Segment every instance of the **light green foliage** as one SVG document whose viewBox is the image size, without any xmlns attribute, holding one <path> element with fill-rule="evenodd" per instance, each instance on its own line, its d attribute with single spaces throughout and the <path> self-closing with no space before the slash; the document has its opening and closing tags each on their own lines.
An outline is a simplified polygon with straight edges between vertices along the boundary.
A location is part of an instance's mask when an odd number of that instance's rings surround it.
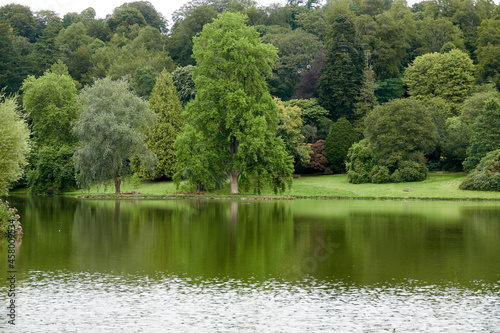
<svg viewBox="0 0 500 333">
<path fill-rule="evenodd" d="M 73 126 L 73 131 L 80 141 L 80 145 L 75 153 L 74 158 L 77 182 L 82 188 L 89 188 L 94 181 L 100 184 L 113 177 L 116 193 L 120 192 L 121 177 L 127 170 L 128 160 L 135 157 L 144 162 L 149 161 L 153 164 L 154 155 L 146 145 L 144 141 L 146 128 L 153 125 L 154 114 L 148 107 L 146 102 L 129 91 L 127 83 L 123 81 L 113 81 L 109 78 L 98 80 L 91 86 L 84 88 L 78 98 L 82 106 L 80 116 Z"/>
<path fill-rule="evenodd" d="M 0 237 L 5 237 L 9 236 L 9 232 L 12 236 L 12 232 L 15 232 L 17 237 L 21 237 L 23 233 L 22 228 L 20 221 L 19 222 L 20 217 L 17 213 L 17 209 L 13 207 L 9 207 L 9 201 L 2 201 L 0 198 Z M 14 225 L 14 230 L 9 226 L 12 224 Z"/>
<path fill-rule="evenodd" d="M 303 124 L 301 116 L 301 109 L 297 106 L 283 103 L 279 98 L 273 98 L 279 109 L 279 124 L 277 133 L 284 141 L 289 155 L 293 156 L 300 166 L 306 166 L 310 161 L 310 157 L 311 151 L 309 146 L 304 143 L 305 138 L 301 131 Z"/>
<path fill-rule="evenodd" d="M 30 133 L 26 123 L 16 111 L 17 106 L 14 98 L 5 98 L 2 96 L 0 100 L 0 190 L 0 195 L 6 195 L 10 184 L 20 178 L 23 174 L 24 168 L 27 164 L 26 157 L 30 150 L 29 141 L 29 137 Z"/>
<path fill-rule="evenodd" d="M 292 99 L 284 104 L 288 106 L 297 106 L 301 109 L 303 126 L 301 130 L 307 143 L 314 143 L 319 139 L 325 140 L 330 131 L 331 127 L 333 123 L 330 119 L 326 118 L 329 112 L 321 106 L 315 98 L 310 99 Z"/>
<path fill-rule="evenodd" d="M 31 76 L 24 81 L 22 88 L 24 92 L 23 105 L 27 113 L 33 134 L 34 150 L 30 163 L 30 168 L 26 175 L 31 192 L 37 193 L 56 192 L 72 188 L 75 184 L 72 157 L 76 141 L 71 131 L 72 122 L 76 119 L 78 111 L 77 92 L 74 81 L 68 74 L 68 69 L 61 61 L 52 66 L 52 70 L 47 72 L 42 76 L 38 78 Z"/>
<path fill-rule="evenodd" d="M 411 65 L 406 70 L 403 81 L 408 85 L 410 95 L 420 99 L 439 97 L 449 102 L 452 107 L 452 111 L 456 116 L 459 106 L 473 89 L 475 85 L 475 67 L 472 61 L 467 54 L 462 51 L 456 49 L 444 54 L 436 53 L 432 53 L 417 57 Z"/>
<path fill-rule="evenodd" d="M 376 158 L 367 140 L 363 138 L 363 140 L 353 144 L 348 151 L 346 163 L 346 167 L 348 179 L 350 183 L 356 184 L 367 183 L 371 182 L 372 170 L 377 165 Z"/>
<path fill-rule="evenodd" d="M 28 114 L 28 119 L 31 124 L 33 135 L 37 146 L 48 145 L 56 146 L 65 143 L 71 143 L 76 141 L 71 132 L 71 122 L 76 118 L 78 105 L 76 102 L 77 98 L 77 91 L 74 83 L 71 77 L 63 69 L 63 73 L 55 73 L 51 71 L 47 71 L 43 76 L 36 78 L 33 76 L 28 77 L 23 84 L 22 89 L 24 93 L 23 98 L 23 106 Z M 57 71 L 65 67 L 62 63 L 58 63 Z"/>
<path fill-rule="evenodd" d="M 164 177 L 171 178 L 175 172 L 176 152 L 173 146 L 177 136 L 180 134 L 183 123 L 181 115 L 182 109 L 170 74 L 165 70 L 159 75 L 153 90 L 149 102 L 150 109 L 156 113 L 158 117 L 152 128 L 148 129 L 146 143 L 153 153 L 155 153 L 159 161 L 152 173 L 149 169 L 140 168 L 138 172 L 140 176 L 147 179 L 156 179 Z"/>
<path fill-rule="evenodd" d="M 186 119 L 187 125 L 175 145 L 178 153 L 177 181 L 183 176 L 196 185 L 200 180 L 206 186 L 211 185 L 204 182 L 216 183 L 221 174 L 225 174 L 231 181 L 231 193 L 238 193 L 238 179 L 243 174 L 247 180 L 259 175 L 262 182 L 268 181 L 272 183 L 275 191 L 283 190 L 293 171 L 292 160 L 288 155 L 283 140 L 275 135 L 278 125 L 278 109 L 267 90 L 265 75 L 271 75 L 272 66 L 277 57 L 276 50 L 272 45 L 261 43 L 255 29 L 244 24 L 245 15 L 226 12 L 218 17 L 213 23 L 205 25 L 201 34 L 194 39 L 194 48 L 193 53 L 197 63 L 194 79 L 197 91 L 196 98 L 186 106 Z"/>
<path fill-rule="evenodd" d="M 460 185 L 460 189 L 467 190 L 492 191 L 500 191 L 500 148 L 487 153 L 480 161 L 476 168 L 472 172 L 468 174 L 466 178 Z"/>
<path fill-rule="evenodd" d="M 341 173 L 346 171 L 345 162 L 349 149 L 355 142 L 359 141 L 359 137 L 352 125 L 346 118 L 341 118 L 333 124 L 331 131 L 326 140 L 325 145 L 325 155 L 330 164 L 330 168 L 336 173 Z"/>
<path fill-rule="evenodd" d="M 489 152 L 500 148 L 500 103 L 497 99 L 492 99 L 487 102 L 482 115 L 478 117 L 472 128 L 473 134 L 471 138 L 470 145 L 467 150 L 467 158 L 464 162 L 464 170 L 471 170 L 476 167 L 482 158 Z"/>
</svg>

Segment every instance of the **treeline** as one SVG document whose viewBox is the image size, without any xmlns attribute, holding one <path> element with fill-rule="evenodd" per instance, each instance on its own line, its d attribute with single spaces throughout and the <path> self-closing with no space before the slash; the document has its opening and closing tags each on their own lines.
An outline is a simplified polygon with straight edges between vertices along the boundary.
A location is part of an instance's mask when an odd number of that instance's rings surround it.
<svg viewBox="0 0 500 333">
<path fill-rule="evenodd" d="M 290 1 L 286 4 L 261 7 L 249 0 L 194 0 L 177 10 L 169 21 L 147 1 L 124 3 L 104 19 L 97 18 L 92 8 L 60 17 L 52 11 L 33 12 L 27 7 L 13 4 L 0 7 L 0 87 L 4 87 L 4 94 L 18 94 L 18 104 L 31 127 L 33 144 L 25 180 L 34 192 L 60 191 L 75 187 L 74 155 L 84 135 L 73 128 L 86 104 L 82 96 L 89 96 L 97 82 L 126 82 L 133 95 L 147 101 L 156 114 L 156 124 L 143 131 L 143 138 L 160 160 L 161 169 L 153 170 L 134 157 L 119 160 L 109 155 L 118 168 L 101 176 L 114 178 L 117 186 L 120 174 L 128 167 L 142 177 L 152 179 L 170 178 L 174 176 L 176 155 L 175 140 L 183 131 L 182 110 L 196 100 L 198 89 L 213 89 L 195 81 L 202 57 L 192 56 L 196 38 L 207 24 L 212 24 L 225 12 L 243 14 L 246 26 L 256 30 L 261 43 L 274 46 L 276 54 L 270 75 L 263 74 L 268 92 L 273 96 L 278 107 L 278 124 L 273 130 L 285 143 L 284 149 L 294 158 L 293 167 L 296 173 L 334 173 L 347 172 L 352 182 L 378 182 L 423 180 L 429 170 L 473 170 L 487 153 L 500 148 L 497 123 L 500 49 L 500 10 L 493 1 L 479 0 L 422 1 L 410 7 L 402 0 L 338 0 L 321 4 L 317 1 Z M 200 187 L 220 186 L 221 180 L 209 172 L 201 177 L 207 166 L 201 163 L 196 174 L 188 175 L 195 167 L 185 168 L 181 176 L 189 178 Z M 491 175 L 481 170 L 481 183 L 481 189 L 486 189 Z M 251 170 L 246 177 L 257 179 L 264 174 Z M 248 179 L 249 186 L 261 188 L 254 180 Z M 171 86 L 178 101 L 172 102 Z M 207 156 L 204 164 L 216 161 Z M 165 132 L 169 143 L 160 138 Z"/>
</svg>

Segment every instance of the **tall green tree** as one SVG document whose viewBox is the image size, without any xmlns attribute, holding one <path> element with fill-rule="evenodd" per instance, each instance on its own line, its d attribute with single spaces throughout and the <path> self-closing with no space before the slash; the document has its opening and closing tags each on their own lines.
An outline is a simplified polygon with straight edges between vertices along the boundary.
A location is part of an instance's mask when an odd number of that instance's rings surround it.
<svg viewBox="0 0 500 333">
<path fill-rule="evenodd" d="M 31 192 L 40 193 L 65 190 L 75 186 L 72 157 L 76 140 L 71 131 L 71 125 L 77 116 L 77 91 L 73 79 L 69 76 L 67 67 L 61 62 L 53 65 L 52 69 L 39 78 L 30 75 L 24 82 L 22 87 L 23 93 L 23 106 L 27 113 L 33 135 L 35 147 L 27 177 Z"/>
<path fill-rule="evenodd" d="M 146 143 L 159 160 L 153 172 L 146 168 L 138 168 L 138 174 L 142 177 L 148 179 L 170 178 L 175 174 L 176 152 L 174 148 L 174 143 L 181 130 L 183 123 L 181 114 L 182 110 L 181 104 L 177 96 L 177 92 L 173 84 L 172 78 L 169 72 L 164 70 L 158 77 L 149 100 L 149 108 L 157 114 L 157 119 L 153 126 L 148 129 L 147 134 Z"/>
<path fill-rule="evenodd" d="M 470 143 L 470 145 L 467 150 L 467 158 L 464 162 L 464 170 L 471 170 L 476 167 L 484 156 L 489 152 L 500 148 L 500 103 L 497 99 L 492 99 L 487 102 L 482 115 L 478 117 L 472 128 L 473 132 Z"/>
<path fill-rule="evenodd" d="M 30 133 L 27 125 L 25 121 L 16 110 L 17 106 L 14 98 L 5 98 L 1 95 L 0 100 L 0 127 L 0 195 L 5 195 L 11 183 L 19 179 L 24 174 L 24 168 L 27 164 L 27 155 L 30 150 L 29 139 Z"/>
<path fill-rule="evenodd" d="M 414 99 L 397 99 L 378 106 L 368 115 L 365 121 L 365 135 L 379 163 L 393 170 L 397 168 L 400 163 L 404 161 L 410 161 L 425 164 L 425 160 L 424 155 L 429 152 L 435 147 L 437 140 L 437 130 L 429 111 L 422 102 Z"/>
<path fill-rule="evenodd" d="M 465 52 L 455 49 L 447 53 L 432 53 L 417 57 L 405 72 L 403 80 L 408 86 L 410 95 L 420 99 L 431 99 L 436 97 L 444 100 L 450 104 L 453 113 L 456 115 L 459 107 L 475 86 L 475 67 L 469 56 Z"/>
<path fill-rule="evenodd" d="M 326 50 L 325 65 L 321 71 L 318 95 L 320 104 L 326 109 L 330 111 L 330 118 L 334 121 L 342 117 L 344 117 L 351 121 L 355 120 L 355 101 L 360 92 L 363 82 L 363 71 L 366 63 L 364 53 L 356 35 L 355 25 L 348 15 L 336 14 L 332 17 L 331 29 L 326 42 Z"/>
<path fill-rule="evenodd" d="M 261 43 L 257 31 L 253 28 L 245 25 L 246 18 L 243 14 L 225 12 L 212 23 L 205 25 L 201 34 L 194 39 L 193 53 L 197 63 L 194 77 L 197 93 L 195 100 L 189 103 L 186 108 L 186 125 L 175 146 L 178 152 L 179 161 L 175 179 L 179 180 L 184 174 L 195 184 L 199 181 L 220 179 L 221 173 L 230 179 L 232 194 L 239 193 L 239 179 L 242 175 L 247 179 L 258 177 L 259 181 L 269 181 L 273 186 L 274 192 L 284 190 L 287 180 L 290 181 L 293 170 L 293 159 L 288 155 L 282 138 L 276 136 L 278 121 L 278 109 L 267 89 L 265 75 L 271 75 L 272 66 L 277 57 L 276 50 L 272 45 Z M 200 170 L 200 159 L 209 163 L 202 166 L 208 170 Z M 192 172 L 193 167 L 202 172 Z"/>
<path fill-rule="evenodd" d="M 130 91 L 126 82 L 122 81 L 113 81 L 109 78 L 97 80 L 94 84 L 83 89 L 79 97 L 79 101 L 82 106 L 80 115 L 73 127 L 73 132 L 81 142 L 74 156 L 77 184 L 83 188 L 89 188 L 93 181 L 99 184 L 113 178 L 116 193 L 120 193 L 121 176 L 127 172 L 129 159 L 137 158 L 145 165 L 153 165 L 155 157 L 145 142 L 145 133 L 148 126 L 153 126 L 154 114 L 148 107 L 147 102 L 136 96 Z"/>
</svg>

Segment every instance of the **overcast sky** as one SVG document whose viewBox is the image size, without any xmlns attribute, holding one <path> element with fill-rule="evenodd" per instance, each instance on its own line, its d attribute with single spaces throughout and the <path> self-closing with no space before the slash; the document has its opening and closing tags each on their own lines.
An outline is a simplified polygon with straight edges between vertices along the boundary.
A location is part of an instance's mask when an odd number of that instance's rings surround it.
<svg viewBox="0 0 500 333">
<path fill-rule="evenodd" d="M 89 7 L 94 8 L 98 17 L 101 18 L 105 18 L 107 14 L 112 14 L 114 8 L 118 7 L 124 3 L 136 1 L 134 0 L 0 0 L 0 7 L 12 3 L 21 4 L 30 7 L 33 12 L 41 10 L 52 10 L 57 13 L 60 17 L 69 12 L 75 12 L 79 13 Z M 149 0 L 153 5 L 157 11 L 170 21 L 172 13 L 183 5 L 189 2 L 191 0 Z M 266 5 L 272 3 L 286 4 L 286 0 L 256 0 L 261 5 Z"/>
</svg>

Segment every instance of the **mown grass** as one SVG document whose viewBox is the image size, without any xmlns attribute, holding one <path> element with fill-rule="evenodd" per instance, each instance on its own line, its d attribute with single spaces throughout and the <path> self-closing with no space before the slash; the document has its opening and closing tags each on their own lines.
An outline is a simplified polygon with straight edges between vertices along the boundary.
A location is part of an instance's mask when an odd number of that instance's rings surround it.
<svg viewBox="0 0 500 333">
<path fill-rule="evenodd" d="M 425 199 L 448 200 L 500 200 L 500 192 L 466 191 L 458 189 L 460 184 L 467 175 L 463 173 L 430 173 L 424 182 L 380 184 L 353 184 L 349 183 L 346 175 L 302 176 L 293 180 L 292 188 L 280 196 L 300 198 L 333 198 L 398 199 Z M 189 196 L 189 194 L 178 193 L 186 190 L 177 189 L 173 182 L 169 181 L 160 182 L 142 181 L 138 187 L 133 186 L 130 178 L 123 178 L 121 192 L 137 191 L 141 194 L 135 196 Z M 94 186 L 88 191 L 81 190 L 65 193 L 66 195 L 83 196 L 114 196 L 114 188 L 110 182 L 105 189 L 102 185 L 99 189 Z M 229 186 L 221 190 L 203 193 L 205 197 L 233 197 L 229 192 Z M 259 197 L 276 197 L 270 189 L 265 189 Z M 244 191 L 235 197 L 251 197 L 256 196 L 252 191 Z M 411 189 L 405 192 L 405 187 Z"/>
</svg>

